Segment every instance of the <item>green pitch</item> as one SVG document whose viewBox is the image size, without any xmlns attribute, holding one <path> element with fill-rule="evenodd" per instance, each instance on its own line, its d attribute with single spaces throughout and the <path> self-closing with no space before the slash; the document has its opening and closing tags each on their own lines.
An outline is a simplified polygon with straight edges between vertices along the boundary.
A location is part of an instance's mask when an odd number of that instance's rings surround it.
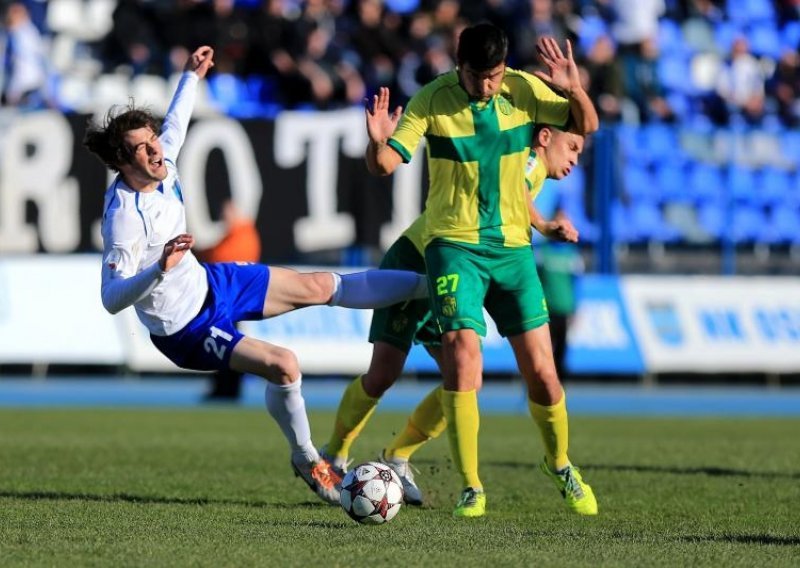
<svg viewBox="0 0 800 568">
<path fill-rule="evenodd" d="M 325 506 L 290 472 L 287 449 L 278 429 L 265 412 L 234 408 L 178 410 L 0 410 L 0 563 L 3 567 L 37 565 L 62 566 L 365 566 L 369 565 L 446 566 L 799 566 L 800 561 L 800 420 L 572 418 L 572 456 L 599 497 L 600 515 L 584 519 L 568 513 L 554 487 L 533 466 L 541 457 L 539 437 L 528 417 L 484 416 L 481 426 L 481 472 L 488 496 L 487 518 L 455 521 L 450 514 L 460 489 L 444 437 L 431 443 L 417 455 L 418 479 L 429 503 L 421 509 L 405 507 L 391 524 L 375 527 L 355 525 L 338 507 Z M 355 447 L 356 460 L 371 460 L 405 418 L 399 415 L 378 413 Z M 315 413 L 311 416 L 317 444 L 324 443 L 332 423 L 331 413 Z"/>
</svg>

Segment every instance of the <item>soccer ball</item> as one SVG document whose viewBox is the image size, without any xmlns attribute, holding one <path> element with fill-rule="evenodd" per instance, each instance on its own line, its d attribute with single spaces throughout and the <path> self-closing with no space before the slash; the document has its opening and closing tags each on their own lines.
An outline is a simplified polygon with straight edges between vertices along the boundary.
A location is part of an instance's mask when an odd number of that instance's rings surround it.
<svg viewBox="0 0 800 568">
<path fill-rule="evenodd" d="M 403 501 L 403 490 L 401 481 L 395 472 L 387 465 L 377 462 L 368 462 L 360 465 L 347 472 L 342 482 L 340 494 L 340 502 L 344 510 L 352 519 L 364 524 L 381 524 L 391 521 L 396 515 L 400 509 Z"/>
</svg>

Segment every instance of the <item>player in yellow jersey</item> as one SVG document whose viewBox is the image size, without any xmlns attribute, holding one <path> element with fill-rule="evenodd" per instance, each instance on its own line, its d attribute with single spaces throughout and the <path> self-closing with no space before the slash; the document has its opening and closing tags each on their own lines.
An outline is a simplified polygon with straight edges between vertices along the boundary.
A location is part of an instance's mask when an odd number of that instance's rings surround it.
<svg viewBox="0 0 800 568">
<path fill-rule="evenodd" d="M 465 28 L 458 41 L 457 69 L 433 80 L 412 97 L 403 116 L 399 107 L 389 113 L 389 90 L 381 87 L 366 115 L 369 143 L 365 159 L 370 173 L 388 176 L 402 163 L 411 159 L 422 137 L 426 137 L 429 181 L 424 238 L 426 267 L 434 316 L 441 334 L 442 408 L 447 424 L 452 456 L 463 480 L 463 491 L 454 511 L 456 517 L 477 517 L 485 514 L 486 497 L 478 472 L 478 413 L 477 392 L 482 380 L 480 337 L 486 333 L 483 308 L 492 316 L 501 334 L 508 337 L 519 368 L 527 383 L 530 411 L 541 432 L 545 447 L 543 469 L 557 484 L 570 507 L 585 514 L 596 514 L 597 506 L 593 495 L 567 457 L 567 418 L 564 392 L 555 370 L 547 325 L 547 311 L 530 248 L 529 199 L 522 189 L 534 126 L 539 122 L 564 126 L 569 122 L 577 134 L 586 135 L 598 129 L 597 113 L 581 85 L 569 42 L 566 57 L 552 37 L 541 38 L 537 47 L 547 71 L 538 71 L 533 75 L 506 68 L 508 41 L 503 31 L 487 22 Z M 549 86 L 557 88 L 565 97 L 556 94 Z"/>
<path fill-rule="evenodd" d="M 440 363 L 440 342 L 437 329 L 430 319 L 431 313 L 427 300 L 403 303 L 377 310 L 373 318 L 369 339 L 374 345 L 372 358 L 368 372 L 355 378 L 348 386 L 338 408 L 334 430 L 328 443 L 321 451 L 324 457 L 343 474 L 352 444 L 367 423 L 383 394 L 394 384 L 401 374 L 412 342 L 423 344 L 436 361 Z M 541 189 L 546 178 L 561 179 L 570 173 L 583 149 L 583 137 L 548 125 L 540 125 L 535 130 L 532 151 L 526 166 L 526 181 L 531 202 L 530 223 L 544 237 L 559 241 L 578 242 L 578 233 L 568 219 L 562 218 L 546 221 L 532 204 Z M 404 429 L 383 452 L 381 459 L 397 472 L 403 483 L 405 503 L 421 506 L 423 499 L 409 464 L 410 456 L 427 441 L 438 436 L 447 427 L 440 403 L 442 389 L 441 385 L 434 389 L 413 412 Z M 381 264 L 384 268 L 400 268 L 425 273 L 423 244 L 424 212 L 388 250 Z"/>
</svg>

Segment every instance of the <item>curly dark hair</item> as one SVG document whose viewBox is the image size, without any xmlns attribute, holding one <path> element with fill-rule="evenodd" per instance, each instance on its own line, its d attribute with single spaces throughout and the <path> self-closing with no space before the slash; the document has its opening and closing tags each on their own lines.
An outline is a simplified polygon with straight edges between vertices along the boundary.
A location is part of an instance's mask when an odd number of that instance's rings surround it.
<svg viewBox="0 0 800 568">
<path fill-rule="evenodd" d="M 128 105 L 112 107 L 105 116 L 103 124 L 99 125 L 90 119 L 87 125 L 87 129 L 83 141 L 83 145 L 109 168 L 117 173 L 122 164 L 130 163 L 133 157 L 132 152 L 124 143 L 124 136 L 126 132 L 142 128 L 149 128 L 155 133 L 159 133 L 161 129 L 161 121 L 153 115 L 151 111 L 141 108 L 136 108 L 131 100 Z"/>
</svg>

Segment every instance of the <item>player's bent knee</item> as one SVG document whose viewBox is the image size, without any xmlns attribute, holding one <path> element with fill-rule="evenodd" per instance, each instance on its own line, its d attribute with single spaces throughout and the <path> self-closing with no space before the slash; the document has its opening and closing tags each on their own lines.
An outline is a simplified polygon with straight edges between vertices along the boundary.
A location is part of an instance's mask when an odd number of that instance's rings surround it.
<svg viewBox="0 0 800 568">
<path fill-rule="evenodd" d="M 294 352 L 283 348 L 275 348 L 266 357 L 265 363 L 270 372 L 267 380 L 281 384 L 290 384 L 296 381 L 300 376 L 300 372 L 299 363 Z"/>
</svg>

